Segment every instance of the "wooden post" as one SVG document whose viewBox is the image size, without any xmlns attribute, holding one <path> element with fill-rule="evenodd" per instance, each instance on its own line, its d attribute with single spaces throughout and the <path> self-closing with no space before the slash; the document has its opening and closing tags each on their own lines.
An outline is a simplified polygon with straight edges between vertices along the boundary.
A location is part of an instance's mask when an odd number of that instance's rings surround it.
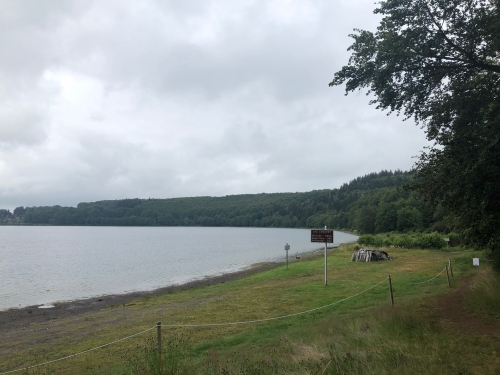
<svg viewBox="0 0 500 375">
<path fill-rule="evenodd" d="M 390 292 L 391 304 L 391 306 L 394 306 L 394 302 L 393 293 L 391 277 L 392 276 L 388 275 L 389 288 Z"/>
<path fill-rule="evenodd" d="M 162 345 L 161 330 L 161 322 L 157 322 L 157 345 L 158 355 L 161 360 Z"/>
<path fill-rule="evenodd" d="M 446 270 L 447 278 L 449 287 L 451 287 L 450 279 L 448 269 L 448 265 L 445 266 Z"/>
<path fill-rule="evenodd" d="M 453 272 L 452 263 L 450 258 L 449 260 L 449 266 L 452 278 L 453 276 L 454 278 Z"/>
</svg>

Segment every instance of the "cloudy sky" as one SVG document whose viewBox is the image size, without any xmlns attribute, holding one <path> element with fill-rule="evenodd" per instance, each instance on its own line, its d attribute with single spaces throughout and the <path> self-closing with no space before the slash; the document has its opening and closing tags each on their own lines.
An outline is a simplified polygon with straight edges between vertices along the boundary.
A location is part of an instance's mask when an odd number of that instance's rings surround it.
<svg viewBox="0 0 500 375">
<path fill-rule="evenodd" d="M 48 0 L 1 0 L 0 6 L 0 208 L 13 208 L 17 206 L 68 205 L 104 199 L 139 198 L 163 198 L 208 195 L 213 196 L 248 193 L 302 191 L 337 187 L 358 176 L 383 169 L 409 169 L 426 142 L 423 131 L 412 123 L 394 115 L 389 116 L 368 105 L 369 98 L 363 93 L 345 96 L 343 87 L 328 88 L 334 73 L 348 62 L 352 28 L 375 29 L 380 19 L 372 13 L 375 6 L 373 0 L 253 0 L 206 0 L 200 1 L 182 0 Z"/>
</svg>

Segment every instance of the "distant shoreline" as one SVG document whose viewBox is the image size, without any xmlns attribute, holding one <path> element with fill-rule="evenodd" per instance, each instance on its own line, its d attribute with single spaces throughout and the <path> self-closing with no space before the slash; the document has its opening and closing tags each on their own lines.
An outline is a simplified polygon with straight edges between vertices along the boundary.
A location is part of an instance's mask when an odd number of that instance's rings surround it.
<svg viewBox="0 0 500 375">
<path fill-rule="evenodd" d="M 273 229 L 303 229 L 308 230 L 319 229 L 323 229 L 323 227 L 314 228 L 304 227 L 275 227 L 267 226 L 269 227 L 245 226 L 212 226 L 192 225 L 188 226 L 178 225 L 73 225 L 67 224 L 63 225 L 47 224 L 17 223 L 7 224 L 5 223 L 0 223 L 0 226 L 29 226 L 58 227 L 124 227 L 128 227 L 147 228 L 151 227 L 166 228 L 240 228 Z M 359 234 L 348 230 L 342 229 L 335 229 L 327 228 L 336 232 L 340 232 L 353 235 L 359 236 Z"/>
</svg>

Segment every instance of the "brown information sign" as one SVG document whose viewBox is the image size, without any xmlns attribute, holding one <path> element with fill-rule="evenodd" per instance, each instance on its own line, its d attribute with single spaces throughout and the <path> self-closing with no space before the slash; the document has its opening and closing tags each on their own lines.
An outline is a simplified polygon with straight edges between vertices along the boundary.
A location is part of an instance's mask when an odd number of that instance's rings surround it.
<svg viewBox="0 0 500 375">
<path fill-rule="evenodd" d="M 334 242 L 334 239 L 333 230 L 311 230 L 311 242 L 332 243 Z"/>
</svg>

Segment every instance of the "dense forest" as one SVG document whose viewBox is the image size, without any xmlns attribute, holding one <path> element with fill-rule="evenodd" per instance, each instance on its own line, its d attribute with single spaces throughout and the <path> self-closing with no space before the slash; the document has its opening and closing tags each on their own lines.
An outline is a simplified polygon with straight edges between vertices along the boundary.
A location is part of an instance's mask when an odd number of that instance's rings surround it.
<svg viewBox="0 0 500 375">
<path fill-rule="evenodd" d="M 452 220 L 442 207 L 433 207 L 419 199 L 415 192 L 404 188 L 412 179 L 409 173 L 396 170 L 369 174 L 355 179 L 337 189 L 329 189 L 300 193 L 286 193 L 233 195 L 221 197 L 202 197 L 159 199 L 138 199 L 110 200 L 79 204 L 75 207 L 17 207 L 12 213 L 7 210 L 0 210 L 0 221 L 4 224 L 121 226 L 217 226 L 262 227 L 314 228 L 326 225 L 330 228 L 356 231 L 360 233 L 378 233 L 396 231 L 448 231 L 452 229 Z"/>
</svg>

